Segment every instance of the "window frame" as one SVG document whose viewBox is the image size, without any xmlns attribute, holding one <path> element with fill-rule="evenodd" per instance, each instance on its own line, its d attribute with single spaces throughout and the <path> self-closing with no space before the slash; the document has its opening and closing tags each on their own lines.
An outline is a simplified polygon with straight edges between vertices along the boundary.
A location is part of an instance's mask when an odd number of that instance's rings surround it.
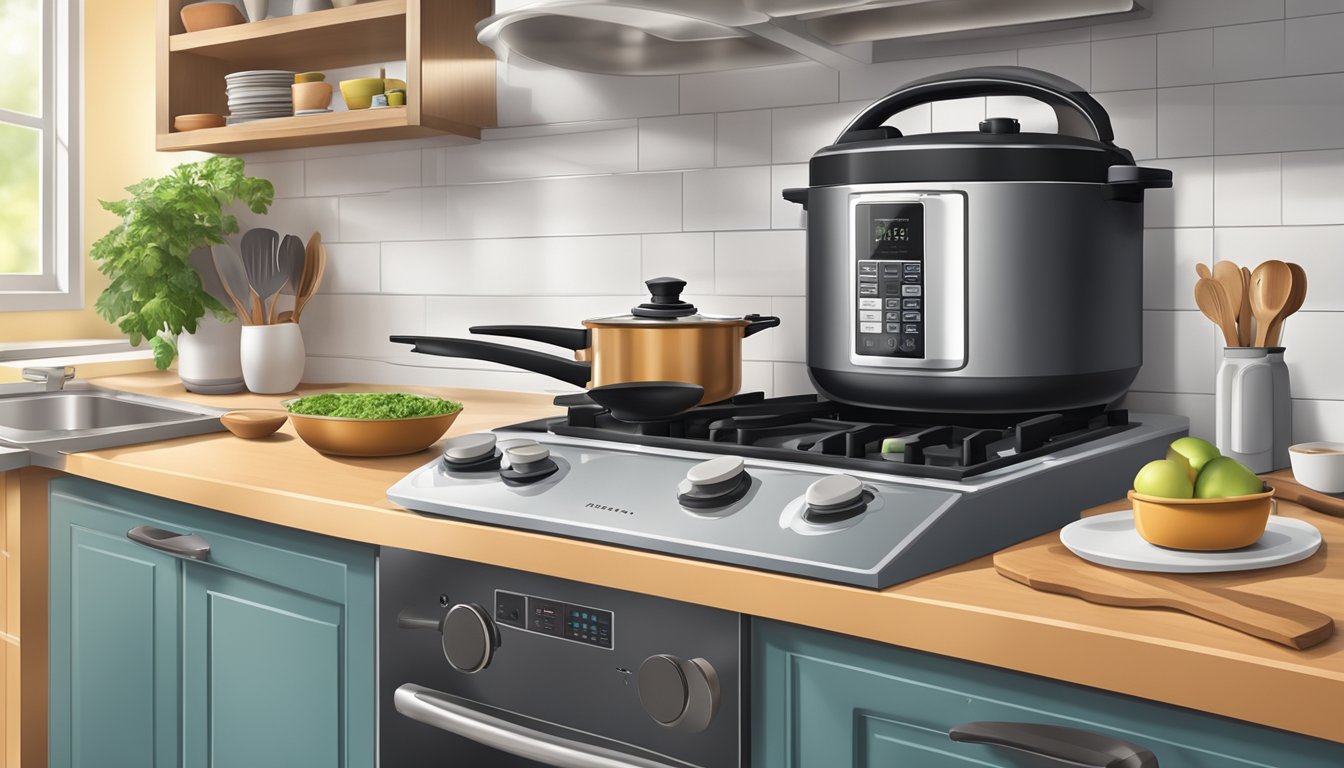
<svg viewBox="0 0 1344 768">
<path fill-rule="evenodd" d="M 0 311 L 21 311 L 79 309 L 83 307 L 82 148 L 82 0 L 58 0 L 54 2 L 42 2 L 43 18 L 41 117 L 0 109 L 0 123 L 35 129 L 40 133 L 41 272 L 37 274 L 0 274 Z"/>
</svg>

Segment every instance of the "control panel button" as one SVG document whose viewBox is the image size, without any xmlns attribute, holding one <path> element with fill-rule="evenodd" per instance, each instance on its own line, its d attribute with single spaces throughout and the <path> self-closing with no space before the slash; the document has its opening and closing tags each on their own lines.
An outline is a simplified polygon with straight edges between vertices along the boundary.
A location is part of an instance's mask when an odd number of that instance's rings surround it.
<svg viewBox="0 0 1344 768">
<path fill-rule="evenodd" d="M 445 458 L 454 463 L 467 463 L 476 461 L 493 453 L 496 443 L 496 437 L 492 432 L 470 434 L 446 440 L 444 454 Z"/>
<path fill-rule="evenodd" d="M 687 471 L 686 480 L 696 487 L 710 486 L 737 479 L 744 472 L 745 463 L 742 458 L 734 456 L 724 456 L 699 463 L 693 466 Z"/>
<path fill-rule="evenodd" d="M 900 306 L 903 309 L 922 309 L 922 299 L 918 298 L 907 298 L 899 300 Z M 889 300 L 889 306 L 894 306 L 897 300 Z"/>
<path fill-rule="evenodd" d="M 718 711 L 721 695 L 717 672 L 707 659 L 699 658 L 685 660 L 671 655 L 659 654 L 645 659 L 638 672 L 637 689 L 642 707 L 654 721 L 666 727 L 696 734 L 706 729 Z"/>
<path fill-rule="evenodd" d="M 882 332 L 882 325 L 878 322 L 871 322 L 867 323 L 860 323 L 860 333 L 875 334 Z"/>
<path fill-rule="evenodd" d="M 510 464 L 515 467 L 540 461 L 550 457 L 550 449 L 537 443 L 512 446 L 505 450 L 505 454 L 508 458 Z"/>
<path fill-rule="evenodd" d="M 922 314 L 918 311 L 905 311 L 901 313 L 900 320 L 904 322 L 922 322 Z"/>
<path fill-rule="evenodd" d="M 678 487 L 678 503 L 689 510 L 716 510 L 733 504 L 745 497 L 752 485 L 752 478 L 745 470 L 745 461 L 739 457 L 725 456 L 696 464 L 688 470 L 685 480 Z"/>
<path fill-rule="evenodd" d="M 922 285 L 902 285 L 900 291 L 901 295 L 905 297 L 917 297 L 922 296 Z"/>
<path fill-rule="evenodd" d="M 558 470 L 558 465 L 550 457 L 550 450 L 546 446 L 533 442 L 510 446 L 503 451 L 509 465 L 500 469 L 500 475 L 507 482 L 515 484 L 524 484 L 534 482 L 555 474 Z"/>
<path fill-rule="evenodd" d="M 882 300 L 877 298 L 864 298 L 859 300 L 859 309 L 864 310 L 877 310 L 882 308 Z"/>
<path fill-rule="evenodd" d="M 818 508 L 825 508 L 848 505 L 861 498 L 863 491 L 863 486 L 861 482 L 852 476 L 842 474 L 829 476 L 814 482 L 808 487 L 803 500 L 811 507 Z"/>
<path fill-rule="evenodd" d="M 902 319 L 902 314 L 899 312 L 887 312 L 884 319 L 888 322 L 900 322 Z"/>
<path fill-rule="evenodd" d="M 917 347 L 917 342 L 915 339 L 907 337 L 902 339 L 897 348 L 902 352 L 907 353 L 912 353 L 916 351 Z"/>
<path fill-rule="evenodd" d="M 918 274 L 922 272 L 922 264 L 907 262 L 902 264 L 904 273 L 909 274 Z"/>
<path fill-rule="evenodd" d="M 497 633 L 489 617 L 482 608 L 473 604 L 459 604 L 452 607 L 442 622 L 442 645 L 446 658 L 454 669 L 467 674 L 474 674 L 488 667 L 499 644 Z"/>
<path fill-rule="evenodd" d="M 917 335 L 921 333 L 920 325 L 916 324 L 905 324 L 902 329 L 902 333 L 907 334 L 912 334 Z"/>
<path fill-rule="evenodd" d="M 878 285 L 874 283 L 863 283 L 859 285 L 859 296 L 879 296 Z"/>
<path fill-rule="evenodd" d="M 878 272 L 878 264 L 871 262 L 859 263 L 859 276 L 876 276 Z"/>
<path fill-rule="evenodd" d="M 860 311 L 859 318 L 861 322 L 878 322 L 882 320 L 881 311 Z"/>
<path fill-rule="evenodd" d="M 902 304 L 902 300 L 897 298 L 887 298 L 884 305 L 886 309 L 900 309 Z"/>
<path fill-rule="evenodd" d="M 901 331 L 901 327 L 900 323 L 886 323 L 885 328 L 887 333 L 895 334 L 899 334 Z"/>
</svg>

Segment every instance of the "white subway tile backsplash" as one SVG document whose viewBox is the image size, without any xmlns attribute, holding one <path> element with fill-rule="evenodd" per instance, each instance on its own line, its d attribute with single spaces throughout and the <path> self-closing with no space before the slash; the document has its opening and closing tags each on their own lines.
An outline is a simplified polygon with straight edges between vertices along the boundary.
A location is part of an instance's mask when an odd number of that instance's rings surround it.
<svg viewBox="0 0 1344 768">
<path fill-rule="evenodd" d="M 1165 0 L 1151 4 L 1151 13 L 1147 18 L 1097 25 L 1092 28 L 1093 40 L 1229 25 L 1245 24 L 1283 18 L 1284 14 L 1284 0 Z"/>
<path fill-rule="evenodd" d="M 741 392 L 763 392 L 766 397 L 772 397 L 776 395 L 774 384 L 774 368 L 775 364 L 763 361 L 744 361 L 741 366 L 742 378 Z"/>
<path fill-rule="evenodd" d="M 274 186 L 276 198 L 305 197 L 304 162 L 296 160 L 282 160 L 263 162 L 248 160 L 245 166 L 245 171 L 248 175 L 269 180 Z"/>
<path fill-rule="evenodd" d="M 320 289 L 321 293 L 377 293 L 381 291 L 380 278 L 380 243 L 335 243 L 323 242 L 327 257 L 323 281 Z"/>
<path fill-rule="evenodd" d="M 842 71 L 840 75 L 840 101 L 859 100 L 870 102 L 913 80 L 927 76 L 966 68 L 1011 65 L 1019 64 L 1017 50 L 1000 50 L 990 52 L 884 62 Z"/>
<path fill-rule="evenodd" d="M 804 164 L 773 166 L 771 173 L 771 227 L 775 229 L 796 229 L 806 227 L 806 213 L 802 205 L 785 200 L 782 195 L 783 190 L 789 188 L 803 188 L 809 186 L 809 173 L 808 165 Z"/>
<path fill-rule="evenodd" d="M 692 169 L 711 167 L 715 164 L 715 116 L 711 114 L 703 114 L 640 119 L 639 124 L 639 138 L 638 143 L 639 171 L 657 170 Z"/>
<path fill-rule="evenodd" d="M 1057 117 L 1051 106 L 1035 99 L 1023 96 L 995 96 L 986 98 L 986 116 L 991 117 L 1012 117 L 1018 119 L 1021 132 L 1057 133 L 1058 125 Z"/>
<path fill-rule="evenodd" d="M 383 192 L 418 186 L 422 183 L 421 163 L 421 150 L 412 150 L 390 153 L 371 153 L 362 155 L 315 159 L 306 161 L 306 193 L 315 196 L 333 196 Z"/>
<path fill-rule="evenodd" d="M 1214 30 L 1214 77 L 1217 82 L 1224 82 L 1268 78 L 1287 74 L 1284 48 L 1285 28 L 1282 19 L 1270 22 L 1223 27 Z"/>
<path fill-rule="evenodd" d="M 341 236 L 337 239 L 346 242 L 374 242 L 400 240 L 446 239 L 453 236 L 445 216 L 448 207 L 449 191 L 443 187 L 401 189 L 377 194 L 347 196 L 340 199 Z"/>
<path fill-rule="evenodd" d="M 1157 228 L 1182 227 L 1207 227 L 1213 225 L 1213 157 L 1174 159 L 1163 160 L 1155 165 L 1170 169 L 1173 173 L 1173 187 L 1169 189 L 1155 189 L 1145 192 L 1145 226 Z"/>
<path fill-rule="evenodd" d="M 1252 269 L 1265 260 L 1274 259 L 1299 263 L 1309 276 L 1309 286 L 1303 310 L 1344 312 L 1344 293 L 1335 288 L 1344 284 L 1344 226 L 1281 226 L 1277 227 L 1250 227 L 1218 229 L 1214 231 L 1214 251 L 1216 258 L 1229 260 Z"/>
<path fill-rule="evenodd" d="M 1216 399 L 1212 394 L 1158 393 L 1131 391 L 1121 404 L 1132 412 L 1143 413 L 1181 414 L 1190 420 L 1189 430 L 1191 435 L 1213 442 L 1216 435 Z"/>
<path fill-rule="evenodd" d="M 664 276 L 674 276 L 688 281 L 687 297 L 715 293 L 714 238 L 712 233 L 674 233 L 674 234 L 642 235 L 642 257 L 641 280 Z"/>
<path fill-rule="evenodd" d="M 716 234 L 715 245 L 716 279 L 717 291 L 722 294 L 768 296 L 802 296 L 805 292 L 805 233 L 801 231 L 724 232 Z"/>
<path fill-rule="evenodd" d="M 718 112 L 834 102 L 838 97 L 838 76 L 836 71 L 817 63 L 808 62 L 773 66 L 684 75 L 680 79 L 680 111 L 684 113 Z"/>
<path fill-rule="evenodd" d="M 391 242 L 382 245 L 382 289 L 383 293 L 500 296 L 628 294 L 639 286 L 641 240 L 638 235 L 596 237 L 528 238 L 474 240 Z"/>
<path fill-rule="evenodd" d="M 1344 71 L 1344 47 L 1339 44 L 1344 35 L 1344 12 L 1335 14 L 1292 19 L 1286 21 L 1284 35 L 1285 66 L 1288 74 L 1306 74 L 1327 73 Z"/>
<path fill-rule="evenodd" d="M 1295 399 L 1292 407 L 1293 423 L 1293 433 L 1292 438 L 1295 443 L 1305 442 L 1326 441 L 1337 442 L 1344 441 L 1344 401 Z"/>
<path fill-rule="evenodd" d="M 932 132 L 957 132 L 978 130 L 978 124 L 986 118 L 986 100 L 982 97 L 976 98 L 958 99 L 936 102 L 932 106 Z"/>
<path fill-rule="evenodd" d="M 772 110 L 753 110 L 749 111 L 718 113 L 717 118 L 717 129 L 715 146 L 716 158 L 715 164 L 722 167 L 767 164 L 771 161 Z"/>
<path fill-rule="evenodd" d="M 1285 359 L 1290 368 L 1292 393 L 1297 398 L 1344 400 L 1344 355 L 1339 354 L 1339 341 L 1344 332 L 1344 312 L 1311 312 L 1303 311 L 1292 316 L 1284 323 L 1283 344 L 1286 348 Z"/>
<path fill-rule="evenodd" d="M 1286 7 L 1286 16 L 1291 17 L 1297 17 L 1323 14 L 1344 13 L 1344 0 L 1287 0 Z"/>
<path fill-rule="evenodd" d="M 845 126 L 858 115 L 867 104 L 862 102 L 844 102 L 814 106 L 774 110 L 772 116 L 772 163 L 805 163 L 819 148 L 831 145 Z M 928 132 L 927 112 L 921 132 Z"/>
<path fill-rule="evenodd" d="M 1344 224 L 1344 150 L 1287 153 L 1282 156 L 1283 170 L 1283 221 L 1284 225 Z"/>
<path fill-rule="evenodd" d="M 1178 86 L 1209 83 L 1214 82 L 1214 29 L 1197 29 L 1158 35 L 1157 40 L 1157 83 L 1159 87 Z"/>
<path fill-rule="evenodd" d="M 462 239 L 646 233 L 681 231 L 681 173 L 650 173 L 644 174 L 557 178 L 449 188 L 442 236 L 402 239 Z"/>
<path fill-rule="evenodd" d="M 1157 117 L 1156 90 L 1117 91 L 1094 94 L 1109 114 L 1117 144 L 1130 150 L 1137 161 L 1157 157 Z"/>
<path fill-rule="evenodd" d="M 1211 154 L 1213 149 L 1214 123 L 1214 89 L 1212 85 L 1158 89 L 1157 94 L 1157 157 L 1180 157 L 1203 156 Z"/>
<path fill-rule="evenodd" d="M 1157 44 L 1155 35 L 1096 41 L 1092 45 L 1092 91 L 1116 91 L 1152 88 L 1156 86 Z"/>
<path fill-rule="evenodd" d="M 786 396 L 812 394 L 817 391 L 811 380 L 806 365 L 795 363 L 774 363 L 774 380 L 775 396 Z"/>
<path fill-rule="evenodd" d="M 1018 65 L 1046 71 L 1065 78 L 1087 90 L 1092 89 L 1092 45 L 1086 42 L 1072 44 L 1033 48 L 1021 48 L 1018 52 Z"/>
<path fill-rule="evenodd" d="M 1340 126 L 1344 124 L 1344 73 L 1218 84 L 1215 88 L 1216 153 L 1224 154 L 1341 148 Z"/>
<path fill-rule="evenodd" d="M 781 324 L 776 328 L 761 332 L 758 336 L 770 342 L 770 359 L 781 362 L 806 363 L 806 297 L 778 296 L 773 298 L 771 313 L 780 318 Z"/>
<path fill-rule="evenodd" d="M 549 68 L 516 55 L 508 61 L 497 64 L 497 101 L 498 121 L 501 126 L 529 125 L 665 115 L 678 113 L 678 76 L 617 76 L 593 74 Z"/>
<path fill-rule="evenodd" d="M 1144 308 L 1159 310 L 1192 310 L 1197 308 L 1193 296 L 1194 285 L 1197 278 L 1196 264 L 1212 265 L 1214 250 L 1213 230 L 1206 228 L 1183 229 L 1148 229 L 1144 235 Z"/>
<path fill-rule="evenodd" d="M 1281 223 L 1281 163 L 1279 154 L 1222 156 L 1214 159 L 1214 178 L 1215 226 L 1245 226 L 1276 225 Z"/>
<path fill-rule="evenodd" d="M 688 172 L 684 175 L 684 230 L 691 231 L 750 229 L 769 229 L 771 216 L 770 185 L 770 166 L 716 169 Z"/>
<path fill-rule="evenodd" d="M 425 187 L 577 175 L 633 172 L 639 168 L 639 133 L 635 124 L 584 132 L 536 135 L 531 137 L 485 141 L 472 146 L 429 149 L 423 151 L 424 181 Z"/>
<path fill-rule="evenodd" d="M 420 335 L 426 331 L 425 297 L 416 296 L 362 295 L 336 295 L 318 294 L 306 305 L 300 321 L 307 353 L 313 355 L 368 356 L 409 360 L 412 356 L 407 346 L 393 344 L 387 339 L 392 335 Z"/>
<path fill-rule="evenodd" d="M 1143 366 L 1131 389 L 1141 392 L 1179 393 L 1213 393 L 1215 388 L 1215 327 L 1198 311 L 1149 311 L 1143 313 L 1143 339 L 1144 361 Z"/>
<path fill-rule="evenodd" d="M 311 233 L 320 232 L 324 240 L 339 242 L 343 240 L 339 222 L 337 198 L 319 197 L 283 198 L 275 200 L 266 214 L 255 214 L 238 204 L 231 206 L 230 210 L 237 218 L 242 232 L 258 227 L 273 229 L 282 235 L 294 234 L 306 241 Z"/>
</svg>

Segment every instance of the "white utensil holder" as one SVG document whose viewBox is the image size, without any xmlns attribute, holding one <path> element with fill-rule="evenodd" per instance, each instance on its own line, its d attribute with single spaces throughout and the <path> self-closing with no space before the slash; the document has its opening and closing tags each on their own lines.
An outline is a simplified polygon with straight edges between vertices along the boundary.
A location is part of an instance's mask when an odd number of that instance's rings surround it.
<svg viewBox="0 0 1344 768">
<path fill-rule="evenodd" d="M 300 383 L 304 368 L 306 352 L 299 324 L 290 322 L 277 324 L 247 326 L 242 329 L 241 348 L 241 358 L 244 380 L 249 391 L 259 394 L 280 394 L 292 392 Z"/>
<path fill-rule="evenodd" d="M 1267 356 L 1272 372 L 1273 396 L 1273 432 L 1272 459 L 1273 469 L 1283 469 L 1291 466 L 1289 447 L 1294 444 L 1293 435 L 1291 385 L 1289 370 L 1284 359 L 1285 347 L 1272 347 L 1267 350 Z"/>
<path fill-rule="evenodd" d="M 1226 347 L 1224 351 L 1216 382 L 1216 427 L 1215 444 L 1223 455 L 1234 458 L 1256 473 L 1268 472 L 1274 468 L 1273 448 L 1275 435 L 1274 372 L 1266 348 L 1240 347 Z"/>
<path fill-rule="evenodd" d="M 188 392 L 202 394 L 226 394 L 240 392 L 245 388 L 240 353 L 241 323 L 236 321 L 225 323 L 208 314 L 198 322 L 195 334 L 182 333 L 178 337 L 178 374 Z"/>
</svg>

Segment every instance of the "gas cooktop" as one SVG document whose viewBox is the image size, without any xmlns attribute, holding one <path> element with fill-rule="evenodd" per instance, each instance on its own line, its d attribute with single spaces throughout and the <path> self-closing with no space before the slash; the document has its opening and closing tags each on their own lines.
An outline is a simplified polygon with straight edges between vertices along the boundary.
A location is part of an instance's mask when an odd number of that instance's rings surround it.
<svg viewBox="0 0 1344 768">
<path fill-rule="evenodd" d="M 388 491 L 390 500 L 415 511 L 879 589 L 984 555 L 1074 521 L 1083 509 L 1124 495 L 1138 466 L 1164 454 L 1167 443 L 1187 432 L 1188 421 L 1180 417 L 1108 411 L 935 423 L 905 414 L 853 409 L 810 396 L 772 399 L 750 394 L 645 425 L 619 422 L 581 396 L 560 399 L 569 406 L 566 416 L 448 440 L 443 456 L 413 472 Z"/>
</svg>

